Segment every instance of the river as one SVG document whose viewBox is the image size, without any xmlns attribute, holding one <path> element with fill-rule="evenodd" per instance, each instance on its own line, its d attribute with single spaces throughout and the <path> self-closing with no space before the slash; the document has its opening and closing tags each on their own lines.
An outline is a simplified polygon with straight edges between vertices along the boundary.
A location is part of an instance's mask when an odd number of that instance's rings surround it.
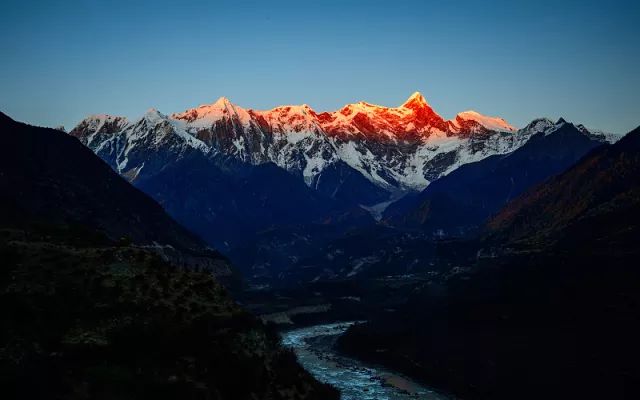
<svg viewBox="0 0 640 400">
<path fill-rule="evenodd" d="M 341 391 L 341 400 L 401 400 L 410 399 L 443 400 L 449 399 L 397 373 L 377 366 L 369 365 L 355 359 L 337 354 L 332 348 L 335 341 L 353 322 L 318 325 L 284 332 L 282 336 L 284 345 L 293 349 L 302 365 L 318 380 L 332 385 Z"/>
</svg>

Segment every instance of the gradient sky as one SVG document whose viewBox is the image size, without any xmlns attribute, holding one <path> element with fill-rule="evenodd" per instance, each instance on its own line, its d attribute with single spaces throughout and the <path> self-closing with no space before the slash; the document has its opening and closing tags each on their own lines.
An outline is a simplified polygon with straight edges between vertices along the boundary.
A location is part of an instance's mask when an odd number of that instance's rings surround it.
<svg viewBox="0 0 640 400">
<path fill-rule="evenodd" d="M 152 106 L 167 114 L 211 102 L 224 95 L 240 106 L 263 109 L 282 104 L 307 103 L 318 111 L 337 109 L 347 103 L 361 100 L 389 106 L 400 105 L 413 91 L 421 91 L 434 109 L 447 119 L 466 109 L 503 117 L 518 127 L 539 116 L 558 117 L 616 133 L 629 131 L 640 123 L 640 3 L 635 1 L 470 1 L 347 1 L 209 1 L 3 0 L 0 15 L 0 110 L 21 121 L 47 126 L 65 125 L 69 129 L 88 114 L 105 113 L 136 117 Z"/>
</svg>

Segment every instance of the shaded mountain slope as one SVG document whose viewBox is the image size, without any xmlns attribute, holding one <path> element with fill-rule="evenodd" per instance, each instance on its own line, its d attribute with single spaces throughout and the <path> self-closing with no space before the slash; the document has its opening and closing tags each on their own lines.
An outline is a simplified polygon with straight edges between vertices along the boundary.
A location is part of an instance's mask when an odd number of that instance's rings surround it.
<svg viewBox="0 0 640 400">
<path fill-rule="evenodd" d="M 229 266 L 221 255 L 207 247 L 205 243 L 176 222 L 152 199 L 131 185 L 74 138 L 57 130 L 35 127 L 17 122 L 2 114 L 0 118 L 0 134 L 3 144 L 0 150 L 0 218 L 5 226 L 26 227 L 43 223 L 61 225 L 79 225 L 98 231 L 113 239 L 124 239 L 139 245 L 153 247 L 159 252 L 183 265 L 206 265 L 220 274 L 230 274 Z"/>
<path fill-rule="evenodd" d="M 322 172 L 316 175 L 310 185 L 310 187 L 330 198 L 335 199 L 340 203 L 356 205 L 363 204 L 374 204 L 382 202 L 388 199 L 389 193 L 385 190 L 377 186 L 366 178 L 360 173 L 342 161 L 338 161 L 325 168 Z"/>
<path fill-rule="evenodd" d="M 156 199 L 176 219 L 209 242 L 223 249 L 234 248 L 255 240 L 260 231 L 277 227 L 330 223 L 334 223 L 343 215 L 354 213 L 354 221 L 362 219 L 358 208 L 345 207 L 333 199 L 310 189 L 300 180 L 273 164 L 268 163 L 255 166 L 240 163 L 234 160 L 210 159 L 195 152 L 167 165 L 160 171 L 150 176 L 143 174 L 135 181 L 136 186 Z M 365 216 L 363 222 L 372 222 L 371 217 Z"/>
<path fill-rule="evenodd" d="M 614 145 L 601 148 L 580 162 L 574 167 L 528 192 L 509 204 L 488 222 L 490 239 L 499 243 L 515 244 L 521 241 L 544 244 L 554 241 L 573 240 L 578 243 L 585 238 L 590 238 L 592 242 L 620 246 L 635 246 L 628 239 L 637 236 L 638 211 L 640 202 L 640 186 L 638 182 L 640 175 L 640 129 L 635 129 Z M 605 236 L 593 238 L 594 227 L 596 232 L 607 232 Z"/>
<path fill-rule="evenodd" d="M 433 183 L 417 196 L 410 196 L 393 204 L 385 211 L 384 218 L 389 222 L 395 225 L 421 228 L 431 233 L 448 236 L 462 236 L 477 229 L 493 214 L 510 201 L 529 188 L 566 169 L 591 150 L 602 144 L 601 140 L 585 134 L 573 125 L 560 121 L 551 132 L 542 132 L 535 135 L 524 145 L 510 154 L 492 156 L 478 162 L 464 165 Z"/>
</svg>

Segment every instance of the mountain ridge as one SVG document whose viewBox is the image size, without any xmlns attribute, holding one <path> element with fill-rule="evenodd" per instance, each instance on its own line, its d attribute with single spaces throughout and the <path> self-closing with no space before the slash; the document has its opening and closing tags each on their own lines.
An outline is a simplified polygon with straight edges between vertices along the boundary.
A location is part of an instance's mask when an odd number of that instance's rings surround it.
<svg viewBox="0 0 640 400">
<path fill-rule="evenodd" d="M 130 121 L 123 117 L 101 115 L 91 116 L 79 123 L 70 133 L 100 155 L 106 152 L 117 160 L 112 163 L 120 173 L 135 177 L 137 169 L 142 168 L 142 162 L 135 165 L 127 162 L 127 154 L 150 132 L 179 135 L 184 144 L 212 154 L 222 154 L 253 164 L 272 162 L 291 173 L 302 177 L 307 185 L 311 185 L 325 170 L 339 161 L 345 163 L 375 185 L 389 192 L 408 190 L 421 190 L 438 177 L 461 164 L 480 159 L 492 154 L 508 152 L 527 139 L 527 132 L 518 131 L 501 118 L 487 117 L 475 112 L 461 112 L 452 120 L 445 120 L 432 109 L 420 93 L 416 92 L 399 107 L 385 107 L 363 102 L 349 104 L 336 111 L 318 113 L 306 104 L 279 106 L 265 111 L 241 108 L 223 96 L 213 103 L 200 106 L 154 119 L 155 125 L 142 123 L 149 113 L 137 120 Z"/>
<path fill-rule="evenodd" d="M 575 125 L 561 119 L 554 124 L 547 120 L 541 120 L 532 123 L 539 131 L 520 147 L 507 155 L 494 155 L 473 163 L 466 164 L 435 182 L 419 194 L 406 197 L 391 205 L 385 210 L 384 217 L 387 222 L 397 226 L 417 226 L 434 234 L 450 236 L 463 236 L 483 225 L 484 221 L 508 202 L 527 189 L 568 168 L 593 149 L 606 142 L 605 138 L 585 132 Z"/>
</svg>

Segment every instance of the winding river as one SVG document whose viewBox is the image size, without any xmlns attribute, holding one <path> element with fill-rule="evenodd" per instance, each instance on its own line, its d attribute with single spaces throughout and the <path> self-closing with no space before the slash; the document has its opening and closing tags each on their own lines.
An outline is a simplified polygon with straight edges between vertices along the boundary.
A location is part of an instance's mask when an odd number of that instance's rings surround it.
<svg viewBox="0 0 640 400">
<path fill-rule="evenodd" d="M 294 350 L 300 362 L 316 379 L 332 385 L 340 390 L 342 400 L 400 400 L 409 399 L 446 400 L 447 398 L 398 374 L 380 367 L 369 365 L 355 359 L 336 354 L 332 347 L 336 340 L 353 322 L 318 325 L 284 332 L 282 336 L 284 345 Z"/>
</svg>

